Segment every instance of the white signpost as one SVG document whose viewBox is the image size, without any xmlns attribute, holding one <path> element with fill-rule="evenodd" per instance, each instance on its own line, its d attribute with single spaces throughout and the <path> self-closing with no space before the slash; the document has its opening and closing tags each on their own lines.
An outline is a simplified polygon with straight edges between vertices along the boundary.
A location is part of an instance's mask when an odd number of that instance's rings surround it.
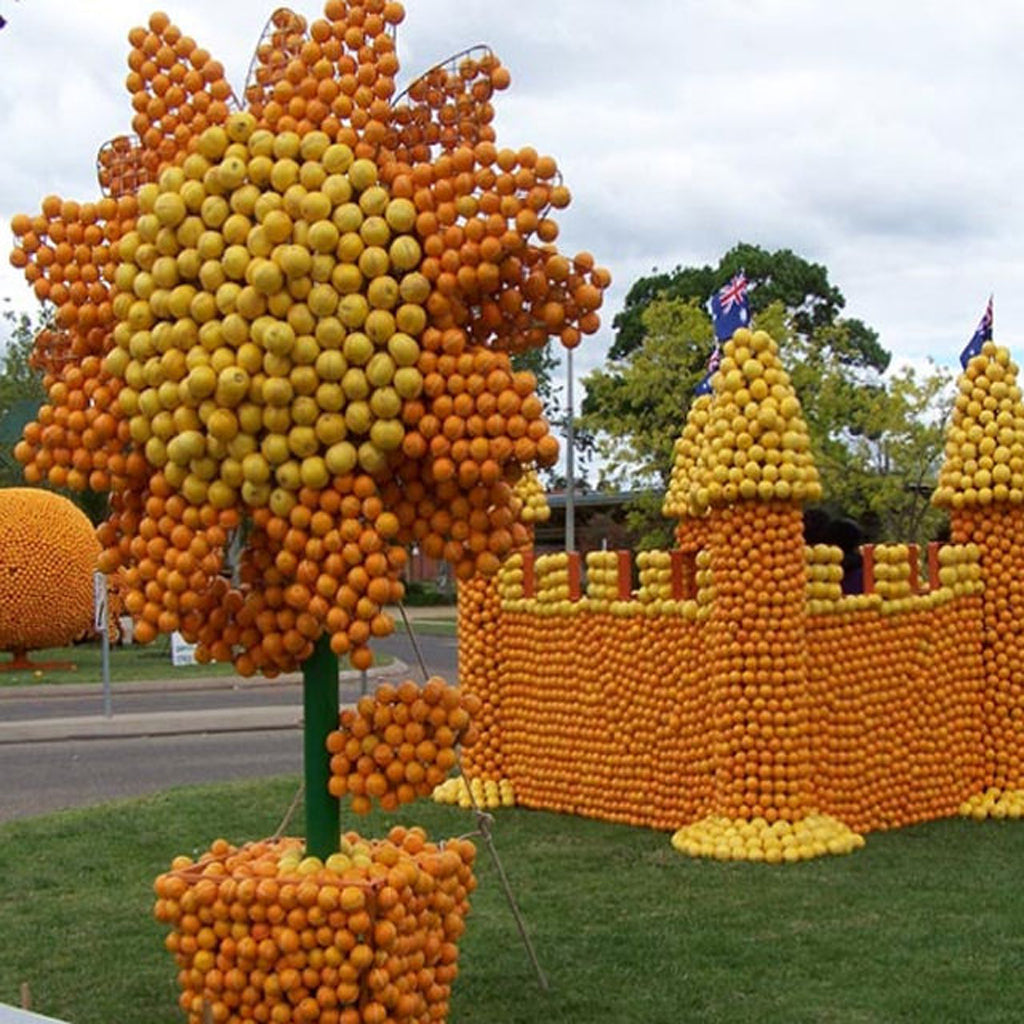
<svg viewBox="0 0 1024 1024">
<path fill-rule="evenodd" d="M 104 573 L 98 571 L 94 573 L 94 627 L 101 637 L 101 657 L 103 688 L 103 713 L 105 717 L 112 717 L 112 699 L 110 673 L 109 623 L 109 613 L 107 579 Z"/>
<path fill-rule="evenodd" d="M 171 650 L 172 666 L 177 667 L 183 667 L 197 664 L 195 653 L 195 645 L 187 643 L 179 632 L 175 631 L 171 635 Z"/>
</svg>

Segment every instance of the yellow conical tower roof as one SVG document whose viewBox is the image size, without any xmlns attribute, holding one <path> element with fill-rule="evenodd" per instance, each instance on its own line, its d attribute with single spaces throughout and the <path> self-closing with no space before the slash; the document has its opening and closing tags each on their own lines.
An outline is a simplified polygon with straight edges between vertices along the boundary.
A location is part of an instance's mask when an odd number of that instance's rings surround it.
<svg viewBox="0 0 1024 1024">
<path fill-rule="evenodd" d="M 724 343 L 720 365 L 711 380 L 713 392 L 690 489 L 690 507 L 698 514 L 706 509 L 744 500 L 772 500 L 817 501 L 821 496 L 821 486 L 811 453 L 808 429 L 788 373 L 782 368 L 775 340 L 766 332 L 742 328 Z"/>
<path fill-rule="evenodd" d="M 1021 504 L 1024 500 L 1024 405 L 1017 381 L 1018 367 L 1011 359 L 1007 348 L 986 341 L 980 354 L 971 359 L 957 380 L 958 392 L 946 438 L 945 458 L 932 500 L 935 505 L 956 509 L 1002 503 Z"/>
<path fill-rule="evenodd" d="M 519 516 L 521 522 L 530 526 L 540 522 L 546 522 L 550 517 L 551 511 L 546 499 L 545 491 L 535 470 L 529 470 L 521 476 L 514 486 L 514 492 L 522 504 Z"/>
<path fill-rule="evenodd" d="M 681 518 L 691 514 L 690 494 L 694 486 L 693 475 L 696 469 L 700 446 L 700 439 L 708 420 L 712 396 L 709 392 L 696 397 L 691 404 L 683 431 L 674 446 L 674 460 L 669 484 L 662 507 L 662 514 L 669 518 Z"/>
</svg>

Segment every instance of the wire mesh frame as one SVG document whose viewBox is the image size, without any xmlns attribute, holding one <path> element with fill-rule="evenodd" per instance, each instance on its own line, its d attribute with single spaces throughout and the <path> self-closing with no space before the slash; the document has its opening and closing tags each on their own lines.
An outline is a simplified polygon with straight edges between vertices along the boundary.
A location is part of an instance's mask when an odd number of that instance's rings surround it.
<svg viewBox="0 0 1024 1024">
<path fill-rule="evenodd" d="M 275 34 L 282 31 L 305 32 L 308 26 L 306 19 L 288 7 L 279 7 L 274 10 L 268 18 L 255 47 L 246 73 L 243 96 L 248 97 L 250 88 L 262 87 L 256 77 L 261 64 L 260 50 L 264 43 L 270 42 Z M 397 40 L 397 25 L 389 24 L 386 30 L 393 40 Z M 279 18 L 282 23 L 278 24 Z"/>
<path fill-rule="evenodd" d="M 79 357 L 70 351 L 71 339 L 69 332 L 58 327 L 45 327 L 36 335 L 35 346 L 29 357 L 29 365 L 44 372 L 61 372 L 65 365 L 77 362 Z M 44 305 L 44 308 L 53 309 L 52 304 L 48 307 Z M 51 303 L 48 298 L 43 303 Z"/>
<path fill-rule="evenodd" d="M 459 73 L 458 63 L 468 57 L 474 57 L 478 54 L 482 57 L 494 58 L 494 51 L 488 44 L 478 43 L 457 52 L 432 66 L 412 80 L 393 100 L 391 105 L 393 109 L 407 96 L 417 83 L 426 79 L 437 71 L 445 71 L 451 73 Z"/>
<path fill-rule="evenodd" d="M 101 145 L 97 152 L 96 163 L 97 179 L 103 194 L 108 197 L 117 198 L 135 191 L 139 186 L 152 180 L 151 172 L 143 164 L 140 158 L 143 150 L 140 138 L 134 134 L 123 134 L 114 137 Z M 128 179 L 122 186 L 120 183 L 122 178 Z"/>
<path fill-rule="evenodd" d="M 243 93 L 247 98 L 251 87 L 261 85 L 256 80 L 256 74 L 261 63 L 259 54 L 263 44 L 270 41 L 277 32 L 289 29 L 296 31 L 304 31 L 306 27 L 306 20 L 290 8 L 280 7 L 274 10 L 267 19 L 262 32 L 254 48 L 246 74 Z M 278 19 L 289 19 L 284 24 L 278 24 Z"/>
</svg>

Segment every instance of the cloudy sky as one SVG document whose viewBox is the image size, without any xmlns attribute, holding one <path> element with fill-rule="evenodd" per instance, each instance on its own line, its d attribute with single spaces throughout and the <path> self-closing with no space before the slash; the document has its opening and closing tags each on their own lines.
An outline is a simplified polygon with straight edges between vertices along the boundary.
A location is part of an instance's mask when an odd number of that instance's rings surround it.
<svg viewBox="0 0 1024 1024">
<path fill-rule="evenodd" d="M 562 218 L 562 250 L 590 249 L 615 276 L 602 331 L 577 352 L 579 370 L 601 363 L 611 339 L 609 324 L 631 282 L 652 269 L 711 262 L 741 239 L 770 249 L 788 248 L 825 265 L 847 298 L 847 312 L 875 327 L 898 362 L 934 358 L 951 366 L 971 334 L 989 293 L 994 291 L 996 336 L 1022 356 L 1024 332 L 1024 204 L 1017 200 L 1024 174 L 1019 105 L 1024 79 L 1024 5 L 1018 0 L 885 0 L 840 4 L 817 0 L 408 0 L 399 36 L 402 82 L 470 43 L 489 42 L 513 73 L 512 88 L 496 97 L 498 145 L 531 145 L 556 157 L 575 199 Z M 33 212 L 48 192 L 83 200 L 96 197 L 95 154 L 100 143 L 131 128 L 129 97 L 123 86 L 128 30 L 154 10 L 154 0 L 0 0 L 7 26 L 0 32 L 0 222 L 18 211 Z M 272 6 L 252 0 L 166 0 L 172 20 L 220 59 L 240 92 L 251 54 Z M 4 259 L 0 272 L 0 296 L 25 309 L 33 303 L 27 287 Z M 296 0 L 294 8 L 311 19 L 321 12 L 320 2 Z"/>
</svg>

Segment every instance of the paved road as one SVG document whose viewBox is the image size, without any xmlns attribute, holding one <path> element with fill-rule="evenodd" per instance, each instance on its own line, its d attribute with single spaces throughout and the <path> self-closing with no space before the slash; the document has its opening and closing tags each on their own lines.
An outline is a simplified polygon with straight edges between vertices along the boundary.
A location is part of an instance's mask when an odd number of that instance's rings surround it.
<svg viewBox="0 0 1024 1024">
<path fill-rule="evenodd" d="M 275 730 L 189 732 L 183 735 L 149 736 L 0 743 L 0 821 L 158 791 L 173 786 L 301 772 L 301 732 L 287 724 Z M 274 706 L 294 709 L 296 722 L 301 717 L 302 689 L 297 681 L 284 684 L 263 682 L 210 689 L 140 688 L 135 692 L 114 691 L 114 721 L 120 716 L 191 712 L 202 722 L 230 719 L 232 710 Z M 84 692 L 59 695 L 41 688 L 28 694 L 0 697 L 0 723 L 72 719 L 79 716 L 101 717 L 102 702 L 94 686 Z M 457 649 L 454 637 L 417 636 L 417 640 L 429 673 L 456 680 Z M 418 658 L 407 636 L 394 636 L 381 641 L 378 649 L 399 660 L 393 673 L 383 668 L 369 683 L 421 677 Z M 355 700 L 361 689 L 356 678 L 342 685 L 342 699 Z"/>
<path fill-rule="evenodd" d="M 287 683 L 270 682 L 263 680 L 243 681 L 237 686 L 224 677 L 211 688 L 188 689 L 184 688 L 167 689 L 160 685 L 140 684 L 129 690 L 122 684 L 113 684 L 113 714 L 188 711 L 275 705 L 302 705 L 301 685 L 296 678 Z M 102 714 L 102 696 L 94 685 L 75 684 L 71 687 L 40 687 L 27 693 L 20 687 L 17 695 L 6 695 L 0 689 L 0 722 L 10 722 Z M 395 635 L 378 641 L 377 650 L 396 659 L 393 669 L 386 665 L 375 674 L 375 680 L 411 678 L 421 680 L 419 660 L 408 637 Z M 454 637 L 417 636 L 417 642 L 429 672 L 439 674 L 453 682 L 457 673 L 457 646 Z M 360 683 L 354 679 L 342 687 L 342 699 L 354 700 L 360 692 Z"/>
<path fill-rule="evenodd" d="M 429 673 L 440 675 L 450 682 L 457 682 L 457 642 L 454 636 L 434 636 L 417 634 L 416 643 L 422 655 Z M 405 663 L 408 668 L 403 677 L 421 681 L 422 675 L 417 654 L 407 634 L 403 631 L 399 622 L 397 633 L 378 642 L 377 649 Z"/>
<path fill-rule="evenodd" d="M 124 685 L 115 683 L 112 692 L 112 707 L 114 715 L 128 713 L 158 713 L 170 711 L 194 711 L 236 707 L 301 704 L 301 687 L 298 682 L 231 686 L 228 680 L 218 681 L 216 688 L 166 689 L 158 683 L 144 688 L 125 690 Z M 75 693 L 38 691 L 25 696 L 0 696 L 0 721 L 9 722 L 103 714 L 102 694 L 93 686 L 76 688 L 87 692 Z"/>
<path fill-rule="evenodd" d="M 124 797 L 141 796 L 174 786 L 301 773 L 301 732 L 297 729 L 275 731 L 32 743 L 0 745 L 0 822 Z"/>
</svg>

